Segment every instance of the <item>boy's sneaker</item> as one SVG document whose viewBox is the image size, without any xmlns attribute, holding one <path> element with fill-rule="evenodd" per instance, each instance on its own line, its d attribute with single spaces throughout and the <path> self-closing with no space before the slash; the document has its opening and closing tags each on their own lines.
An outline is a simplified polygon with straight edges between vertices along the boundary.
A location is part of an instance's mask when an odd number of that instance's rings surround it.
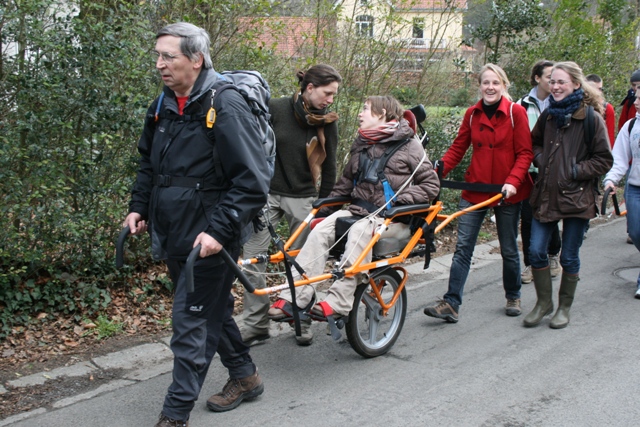
<svg viewBox="0 0 640 427">
<path fill-rule="evenodd" d="M 427 306 L 424 310 L 424 314 L 428 316 L 443 319 L 450 323 L 454 323 L 458 322 L 458 314 L 452 307 L 449 303 L 444 300 L 439 300 L 438 302 L 430 306 Z"/>
<path fill-rule="evenodd" d="M 533 278 L 531 268 L 531 266 L 526 266 L 524 270 L 522 271 L 521 276 L 521 283 L 523 284 L 527 284 L 532 282 Z"/>
<path fill-rule="evenodd" d="M 638 288 L 635 294 L 635 298 L 638 299 L 640 299 L 640 288 Z"/>
<path fill-rule="evenodd" d="M 256 368 L 256 372 L 251 376 L 239 379 L 229 379 L 221 392 L 213 395 L 207 401 L 207 406 L 211 411 L 218 412 L 222 412 L 232 410 L 245 400 L 250 400 L 254 399 L 263 393 L 265 388 Z"/>
<path fill-rule="evenodd" d="M 626 244 L 633 244 L 633 240 L 632 239 L 628 234 L 627 238 L 626 242 L 628 243 Z"/>
<path fill-rule="evenodd" d="M 520 305 L 520 299 L 507 299 L 507 303 L 505 309 L 505 311 L 506 315 L 511 316 L 518 316 L 522 314 L 522 313 Z"/>
<path fill-rule="evenodd" d="M 551 275 L 551 277 L 556 277 L 561 274 L 562 270 L 562 268 L 559 262 L 559 255 L 550 255 L 548 256 L 549 260 L 549 264 Z"/>
</svg>

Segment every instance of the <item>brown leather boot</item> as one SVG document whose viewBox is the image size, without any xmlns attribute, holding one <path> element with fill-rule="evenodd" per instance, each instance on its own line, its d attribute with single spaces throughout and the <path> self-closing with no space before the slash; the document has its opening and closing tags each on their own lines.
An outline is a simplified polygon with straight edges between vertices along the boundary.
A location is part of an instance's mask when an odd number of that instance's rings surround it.
<svg viewBox="0 0 640 427">
<path fill-rule="evenodd" d="M 184 421 L 176 420 L 170 418 L 161 413 L 158 421 L 155 427 L 188 427 L 188 421 Z"/>
<path fill-rule="evenodd" d="M 239 379 L 229 379 L 221 392 L 213 395 L 207 401 L 207 406 L 211 411 L 218 412 L 222 412 L 232 410 L 245 400 L 251 400 L 262 394 L 264 390 L 264 386 L 262 381 L 257 371 L 251 376 Z"/>
</svg>

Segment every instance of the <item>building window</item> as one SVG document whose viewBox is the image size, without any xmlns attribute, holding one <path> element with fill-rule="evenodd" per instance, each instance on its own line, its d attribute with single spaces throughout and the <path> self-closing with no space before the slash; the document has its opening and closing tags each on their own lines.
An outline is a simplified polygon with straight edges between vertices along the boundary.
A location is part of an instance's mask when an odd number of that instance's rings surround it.
<svg viewBox="0 0 640 427">
<path fill-rule="evenodd" d="M 356 32 L 359 36 L 364 37 L 373 37 L 373 30 L 374 20 L 373 16 L 367 15 L 361 15 L 356 17 Z"/>
<path fill-rule="evenodd" d="M 424 37 L 424 18 L 413 18 L 413 38 L 416 39 L 423 39 Z"/>
<path fill-rule="evenodd" d="M 369 5 L 369 0 L 359 0 L 359 3 L 360 7 L 367 8 Z"/>
</svg>

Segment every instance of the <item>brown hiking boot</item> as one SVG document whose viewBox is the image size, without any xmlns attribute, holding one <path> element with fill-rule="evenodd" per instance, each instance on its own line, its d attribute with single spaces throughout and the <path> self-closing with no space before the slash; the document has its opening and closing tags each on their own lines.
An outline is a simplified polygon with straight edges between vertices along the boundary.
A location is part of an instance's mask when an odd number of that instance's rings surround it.
<svg viewBox="0 0 640 427">
<path fill-rule="evenodd" d="M 251 376 L 239 379 L 229 379 L 221 392 L 213 395 L 207 401 L 207 406 L 211 411 L 218 412 L 222 412 L 231 410 L 235 408 L 244 400 L 251 400 L 257 397 L 263 393 L 264 389 L 263 383 L 257 371 Z"/>
<path fill-rule="evenodd" d="M 158 421 L 155 427 L 188 427 L 188 421 L 181 421 L 172 419 L 168 417 L 161 413 Z"/>
<path fill-rule="evenodd" d="M 507 299 L 505 310 L 506 315 L 511 316 L 518 316 L 522 314 L 521 307 L 521 303 L 520 299 Z"/>
<path fill-rule="evenodd" d="M 450 323 L 454 323 L 458 322 L 458 314 L 449 303 L 444 300 L 440 300 L 436 303 L 428 306 L 424 309 L 424 313 L 428 316 L 443 319 Z"/>
</svg>

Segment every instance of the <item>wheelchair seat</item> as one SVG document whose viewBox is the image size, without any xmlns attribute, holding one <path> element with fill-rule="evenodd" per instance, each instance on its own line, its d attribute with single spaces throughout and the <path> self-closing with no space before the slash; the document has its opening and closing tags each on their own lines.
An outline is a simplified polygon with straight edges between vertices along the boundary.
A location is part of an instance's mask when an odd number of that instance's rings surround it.
<svg viewBox="0 0 640 427">
<path fill-rule="evenodd" d="M 411 230 L 408 224 L 392 222 L 387 229 L 381 234 L 380 238 L 373 248 L 372 253 L 373 258 L 379 258 L 390 254 L 399 252 L 404 248 L 411 238 Z M 330 251 L 331 256 L 339 259 L 345 249 L 347 238 L 339 239 L 346 233 L 353 224 L 363 218 L 355 216 L 339 217 L 336 222 L 335 233 L 337 243 Z"/>
<path fill-rule="evenodd" d="M 412 236 L 409 224 L 392 222 L 387 229 L 381 234 L 380 238 L 373 248 L 372 253 L 373 257 L 377 258 L 402 251 L 408 243 Z"/>
</svg>

